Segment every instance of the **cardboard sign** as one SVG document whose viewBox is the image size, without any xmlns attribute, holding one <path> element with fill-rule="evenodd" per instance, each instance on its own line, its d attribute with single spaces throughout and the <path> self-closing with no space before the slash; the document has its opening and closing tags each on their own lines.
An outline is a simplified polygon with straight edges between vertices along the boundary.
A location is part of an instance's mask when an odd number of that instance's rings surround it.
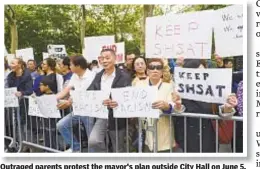
<svg viewBox="0 0 260 169">
<path fill-rule="evenodd" d="M 49 53 L 42 52 L 44 53 L 42 53 L 43 55 L 43 60 L 49 58 Z"/>
<path fill-rule="evenodd" d="M 98 56 L 100 56 L 100 51 L 101 53 L 102 46 L 109 44 L 114 44 L 115 42 L 115 36 L 113 35 L 111 36 L 104 36 L 86 37 L 84 38 L 85 52 L 84 56 L 86 57 L 87 61 L 97 60 Z"/>
<path fill-rule="evenodd" d="M 108 119 L 108 111 L 107 107 L 102 104 L 104 100 L 109 98 L 109 93 L 107 93 L 103 91 L 73 91 L 69 94 L 71 94 L 73 102 L 73 113 L 74 115 L 85 116 L 101 118 Z"/>
<path fill-rule="evenodd" d="M 243 55 L 243 5 L 234 5 L 214 11 L 215 15 L 214 29 L 215 39 L 216 53 L 221 56 L 224 57 L 236 56 Z"/>
<path fill-rule="evenodd" d="M 49 118 L 61 118 L 60 112 L 57 108 L 57 104 L 56 95 L 42 95 L 44 96 L 36 97 L 36 100 L 41 113 L 44 117 Z"/>
<path fill-rule="evenodd" d="M 8 52 L 5 45 L 4 48 L 5 46 L 4 56 L 7 56 L 8 54 Z"/>
<path fill-rule="evenodd" d="M 156 101 L 157 95 L 157 91 L 156 87 L 152 86 L 148 86 L 144 87 L 129 87 L 114 89 L 111 90 L 112 94 L 112 99 L 116 101 L 118 103 L 118 107 L 114 109 L 113 113 L 115 118 L 127 118 L 140 117 L 159 118 L 159 110 L 153 109 L 152 108 L 152 103 Z"/>
<path fill-rule="evenodd" d="M 17 88 L 15 87 L 11 88 L 5 88 L 5 108 L 12 107 L 19 107 L 19 104 L 17 96 L 15 96 L 16 91 L 17 93 Z"/>
<path fill-rule="evenodd" d="M 36 97 L 29 96 L 29 105 L 28 114 L 29 116 L 44 117 L 44 116 L 41 112 L 37 103 L 37 101 Z"/>
<path fill-rule="evenodd" d="M 103 49 L 113 49 L 115 51 L 116 55 L 116 64 L 123 63 L 125 63 L 125 44 L 124 42 L 120 42 L 120 43 L 111 44 L 107 45 L 103 45 L 100 51 Z"/>
<path fill-rule="evenodd" d="M 49 55 L 50 56 L 54 58 L 63 58 L 67 56 L 67 54 L 66 50 L 65 45 L 48 45 L 47 48 Z"/>
<path fill-rule="evenodd" d="M 184 68 L 176 67 L 175 70 L 174 75 L 176 87 L 177 90 L 180 94 L 182 99 L 185 99 L 205 102 L 212 103 L 225 103 L 227 98 L 230 93 L 231 95 L 232 69 L 200 69 Z"/>
<path fill-rule="evenodd" d="M 204 11 L 189 13 L 179 14 L 175 14 L 171 13 L 167 15 L 163 16 L 151 17 L 146 18 L 146 35 L 145 44 L 146 58 L 177 58 L 182 55 L 185 58 L 210 59 L 211 55 L 212 37 L 212 31 L 214 19 L 213 16 L 213 11 Z"/>
<path fill-rule="evenodd" d="M 23 61 L 27 63 L 27 61 L 31 59 L 34 60 L 34 57 L 33 48 L 28 48 L 24 49 L 16 50 L 16 58 L 20 58 L 24 60 Z"/>
<path fill-rule="evenodd" d="M 7 60 L 9 65 L 10 65 L 12 61 L 15 57 L 15 55 L 13 54 L 7 54 L 6 57 Z"/>
</svg>

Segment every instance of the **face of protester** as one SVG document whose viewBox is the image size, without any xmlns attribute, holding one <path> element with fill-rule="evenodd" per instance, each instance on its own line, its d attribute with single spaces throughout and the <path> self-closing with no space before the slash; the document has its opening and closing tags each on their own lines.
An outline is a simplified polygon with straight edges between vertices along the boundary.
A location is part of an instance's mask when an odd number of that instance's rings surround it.
<svg viewBox="0 0 260 169">
<path fill-rule="evenodd" d="M 44 83 L 40 83 L 40 90 L 43 94 L 44 93 L 48 90 L 48 86 L 43 84 Z"/>
<path fill-rule="evenodd" d="M 223 60 L 221 58 L 217 58 L 219 59 L 216 59 L 217 65 L 218 67 L 222 67 L 223 65 Z"/>
<path fill-rule="evenodd" d="M 103 60 L 103 67 L 105 70 L 109 70 L 113 68 L 115 65 L 116 60 L 116 56 L 112 56 L 114 55 L 109 51 L 105 51 L 107 52 L 102 52 L 102 54 L 101 54 L 104 59 Z"/>
<path fill-rule="evenodd" d="M 27 64 L 27 68 L 32 72 L 34 72 L 36 67 L 36 66 L 33 61 L 29 61 Z"/>
<path fill-rule="evenodd" d="M 140 74 L 145 73 L 146 69 L 146 65 L 144 60 L 141 58 L 139 58 L 135 60 L 134 66 L 134 70 L 138 73 Z"/>
<path fill-rule="evenodd" d="M 182 67 L 184 63 L 184 58 L 182 57 L 178 57 L 176 60 L 176 64 L 180 67 Z"/>
<path fill-rule="evenodd" d="M 45 72 L 46 73 L 50 68 L 48 65 L 46 60 L 45 59 L 42 63 L 42 68 L 43 72 Z"/>
<path fill-rule="evenodd" d="M 13 59 L 10 65 L 11 70 L 14 72 L 19 71 L 17 70 L 21 69 L 22 65 L 18 63 L 20 62 L 16 59 Z"/>
<path fill-rule="evenodd" d="M 135 55 L 133 54 L 129 55 L 127 55 L 126 59 L 126 63 L 127 67 L 131 67 L 133 60 L 135 57 Z"/>
<path fill-rule="evenodd" d="M 65 66 L 62 62 L 61 60 L 58 65 L 59 67 L 60 73 L 65 74 L 65 73 L 67 70 L 68 69 L 67 66 Z"/>
<path fill-rule="evenodd" d="M 99 56 L 98 59 L 99 64 L 102 66 L 103 66 L 103 62 L 104 58 L 101 56 Z"/>
<path fill-rule="evenodd" d="M 233 66 L 233 64 L 230 60 L 226 65 L 225 63 L 225 68 L 232 68 Z"/>
<path fill-rule="evenodd" d="M 80 66 L 76 66 L 72 63 L 74 62 L 70 62 L 70 66 L 71 72 L 76 73 L 76 74 L 81 70 Z"/>
<path fill-rule="evenodd" d="M 158 80 L 162 77 L 163 73 L 163 65 L 159 62 L 151 62 L 147 67 L 147 73 L 150 79 L 153 80 Z"/>
</svg>

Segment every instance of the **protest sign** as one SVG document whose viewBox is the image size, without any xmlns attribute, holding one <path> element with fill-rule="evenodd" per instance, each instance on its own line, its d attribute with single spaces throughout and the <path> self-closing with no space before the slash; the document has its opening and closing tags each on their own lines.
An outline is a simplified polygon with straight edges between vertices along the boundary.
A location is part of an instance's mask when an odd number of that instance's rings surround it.
<svg viewBox="0 0 260 169">
<path fill-rule="evenodd" d="M 87 116 L 101 118 L 108 119 L 108 111 L 107 107 L 103 105 L 103 102 L 104 100 L 109 98 L 109 94 L 108 92 L 100 91 L 73 91 L 69 94 L 71 94 L 73 102 L 73 114 L 76 115 L 83 116 Z"/>
<path fill-rule="evenodd" d="M 18 99 L 16 95 L 15 97 L 15 93 L 17 92 L 17 88 L 15 87 L 11 88 L 5 88 L 5 108 L 12 107 L 19 107 Z"/>
<path fill-rule="evenodd" d="M 57 108 L 57 103 L 56 96 L 54 95 L 42 95 L 44 96 L 36 97 L 36 101 L 40 110 L 41 113 L 44 117 L 49 118 L 61 118 L 60 112 Z"/>
<path fill-rule="evenodd" d="M 49 56 L 53 57 L 54 58 L 63 58 L 67 56 L 67 54 L 66 50 L 65 45 L 49 45 L 48 44 L 47 49 Z"/>
<path fill-rule="evenodd" d="M 176 67 L 175 70 L 174 75 L 176 87 L 177 90 L 180 94 L 182 99 L 184 99 L 200 101 L 211 103 L 225 103 L 228 96 L 231 92 L 232 73 L 232 69 L 200 69 L 184 68 Z"/>
<path fill-rule="evenodd" d="M 33 48 L 24 48 L 26 49 L 22 49 L 16 50 L 16 58 L 20 58 L 24 60 L 23 61 L 27 63 L 28 60 L 32 59 L 34 60 Z"/>
<path fill-rule="evenodd" d="M 44 117 L 44 116 L 41 112 L 37 103 L 36 97 L 34 97 L 30 96 L 29 99 L 29 104 L 28 115 L 33 116 L 40 117 Z"/>
<path fill-rule="evenodd" d="M 12 61 L 15 57 L 15 55 L 13 54 L 7 54 L 6 57 L 7 60 L 9 65 L 10 65 Z"/>
<path fill-rule="evenodd" d="M 212 35 L 213 24 L 214 20 L 213 15 L 213 11 L 212 10 L 208 11 L 204 11 L 189 13 L 179 14 L 175 14 L 171 13 L 163 16 L 150 17 L 146 18 L 146 35 L 145 44 L 146 58 L 176 58 L 180 56 L 187 58 L 209 59 L 211 57 Z"/>
<path fill-rule="evenodd" d="M 100 53 L 102 49 L 102 46 L 109 44 L 113 44 L 115 43 L 115 39 L 114 35 L 110 36 L 104 36 L 86 37 L 84 38 L 85 52 L 84 56 L 85 56 L 88 61 L 95 60 L 97 60 L 98 56 L 100 56 Z"/>
<path fill-rule="evenodd" d="M 233 5 L 222 9 L 216 10 L 214 16 L 215 14 L 214 31 L 215 43 L 216 53 L 221 56 L 224 57 L 236 56 L 243 55 L 243 5 Z"/>
<path fill-rule="evenodd" d="M 8 52 L 5 45 L 4 48 L 5 46 L 4 56 L 7 56 L 8 54 Z"/>
<path fill-rule="evenodd" d="M 129 87 L 114 89 L 111 90 L 112 94 L 112 100 L 116 101 L 118 103 L 118 107 L 114 109 L 114 110 L 113 114 L 115 118 L 127 118 L 140 117 L 159 118 L 159 110 L 157 109 L 152 109 L 152 103 L 156 101 L 157 95 L 157 88 L 152 86 L 148 86 L 144 87 Z"/>
<path fill-rule="evenodd" d="M 49 53 L 44 52 L 42 53 L 43 57 L 43 60 L 49 58 Z"/>
<path fill-rule="evenodd" d="M 104 45 L 103 44 L 102 49 L 111 49 L 115 51 L 116 55 L 116 64 L 123 63 L 125 63 L 125 43 L 123 42 L 119 42 L 121 43 L 110 44 Z"/>
</svg>

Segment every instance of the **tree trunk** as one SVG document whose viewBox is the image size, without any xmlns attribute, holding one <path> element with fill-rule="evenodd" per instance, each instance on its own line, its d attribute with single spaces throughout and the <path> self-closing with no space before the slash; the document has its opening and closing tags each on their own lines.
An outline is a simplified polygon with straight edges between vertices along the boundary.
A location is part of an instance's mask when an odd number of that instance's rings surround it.
<svg viewBox="0 0 260 169">
<path fill-rule="evenodd" d="M 13 23 L 11 24 L 10 25 L 11 41 L 11 47 L 10 51 L 12 54 L 16 54 L 15 53 L 18 48 L 18 34 L 16 20 L 13 20 Z"/>
<path fill-rule="evenodd" d="M 141 30 L 142 34 L 141 38 L 140 51 L 141 53 L 145 53 L 145 37 L 146 21 L 146 17 L 150 17 L 153 16 L 154 5 L 144 5 L 143 8 L 143 13 L 142 28 L 142 32 Z"/>
<path fill-rule="evenodd" d="M 81 29 L 80 33 L 81 47 L 83 53 L 83 49 L 85 48 L 84 41 L 85 36 L 86 24 L 86 14 L 85 5 L 81 5 L 82 13 Z"/>
</svg>

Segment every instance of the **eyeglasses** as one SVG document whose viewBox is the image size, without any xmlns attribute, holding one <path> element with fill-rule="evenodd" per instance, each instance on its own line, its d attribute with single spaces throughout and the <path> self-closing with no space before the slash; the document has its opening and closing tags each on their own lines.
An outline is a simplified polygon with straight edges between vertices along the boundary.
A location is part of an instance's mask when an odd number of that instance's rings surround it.
<svg viewBox="0 0 260 169">
<path fill-rule="evenodd" d="M 156 70 L 154 69 L 161 70 L 163 69 L 163 66 L 161 65 L 148 65 L 148 69 L 151 70 Z"/>
</svg>

